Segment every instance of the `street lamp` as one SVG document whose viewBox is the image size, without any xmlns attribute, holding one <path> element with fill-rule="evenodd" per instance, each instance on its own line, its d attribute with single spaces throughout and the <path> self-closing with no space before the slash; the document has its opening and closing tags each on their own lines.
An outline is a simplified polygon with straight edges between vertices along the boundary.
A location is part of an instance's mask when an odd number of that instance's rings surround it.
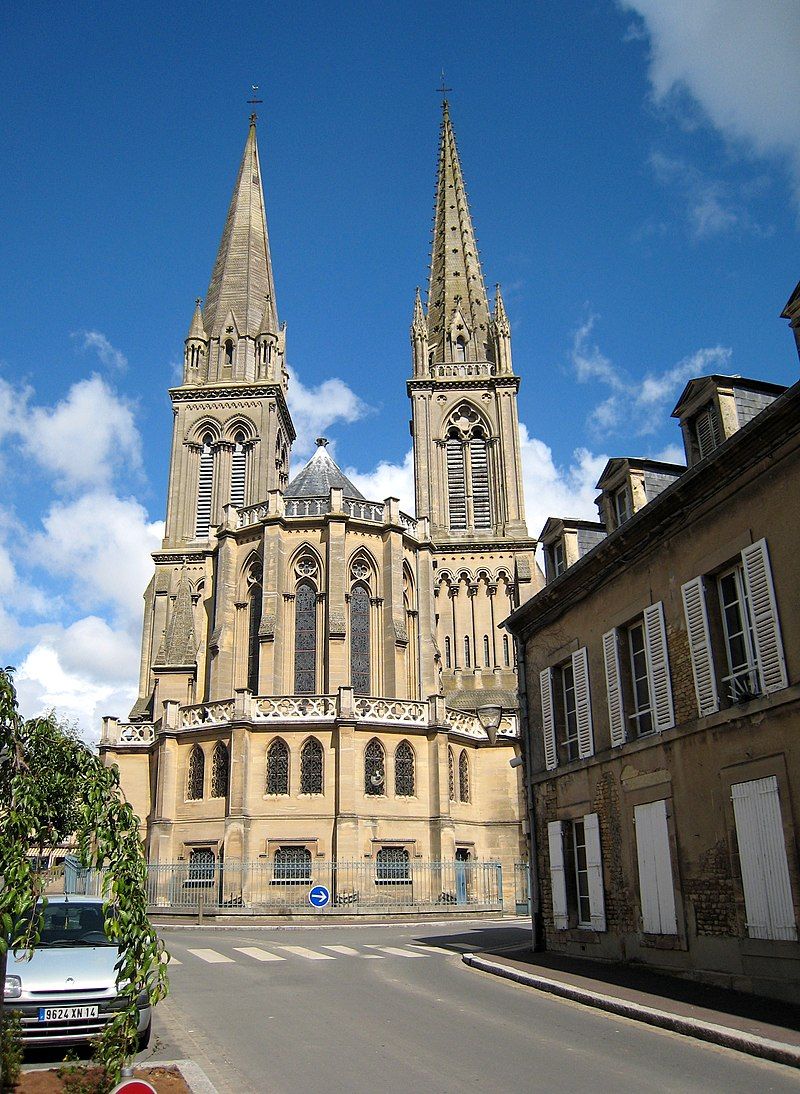
<svg viewBox="0 0 800 1094">
<path fill-rule="evenodd" d="M 496 744 L 497 734 L 502 718 L 503 709 L 499 704 L 487 704 L 477 708 L 476 713 L 481 726 L 487 734 L 491 745 Z"/>
</svg>

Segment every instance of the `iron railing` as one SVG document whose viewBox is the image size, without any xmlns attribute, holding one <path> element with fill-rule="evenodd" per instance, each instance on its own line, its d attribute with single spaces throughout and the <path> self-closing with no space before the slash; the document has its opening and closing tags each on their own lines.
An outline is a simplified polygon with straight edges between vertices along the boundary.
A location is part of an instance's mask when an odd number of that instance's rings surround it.
<svg viewBox="0 0 800 1094">
<path fill-rule="evenodd" d="M 502 870 L 500 863 L 475 861 L 449 861 L 435 862 L 393 859 L 388 860 L 332 861 L 185 862 L 148 865 L 148 901 L 151 912 L 194 911 L 201 907 L 204 911 L 222 913 L 278 914 L 314 910 L 308 895 L 315 886 L 323 885 L 331 895 L 324 912 L 358 912 L 374 909 L 385 913 L 426 910 L 503 911 Z"/>
</svg>

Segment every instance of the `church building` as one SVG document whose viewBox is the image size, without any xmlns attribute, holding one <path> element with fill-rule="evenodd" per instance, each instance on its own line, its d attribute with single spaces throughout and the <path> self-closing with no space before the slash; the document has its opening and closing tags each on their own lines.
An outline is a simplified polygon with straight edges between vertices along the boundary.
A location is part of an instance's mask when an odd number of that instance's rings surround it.
<svg viewBox="0 0 800 1094">
<path fill-rule="evenodd" d="M 396 498 L 367 499 L 337 466 L 323 437 L 305 468 L 289 478 L 294 427 L 287 401 L 286 329 L 279 319 L 253 115 L 205 301 L 198 300 L 186 339 L 182 384 L 172 389 L 173 427 L 165 535 L 145 597 L 139 696 L 127 722 L 105 718 L 100 751 L 119 767 L 123 789 L 140 817 L 149 862 L 304 864 L 320 860 L 392 862 L 480 860 L 502 862 L 507 884 L 524 852 L 522 770 L 508 763 L 518 753 L 517 686 L 513 640 L 500 624 L 542 586 L 524 514 L 517 404 L 519 377 L 513 372 L 509 323 L 499 289 L 489 306 L 447 101 L 441 126 L 428 303 L 416 292 L 411 330 L 411 398 L 416 515 L 403 513 Z"/>
</svg>

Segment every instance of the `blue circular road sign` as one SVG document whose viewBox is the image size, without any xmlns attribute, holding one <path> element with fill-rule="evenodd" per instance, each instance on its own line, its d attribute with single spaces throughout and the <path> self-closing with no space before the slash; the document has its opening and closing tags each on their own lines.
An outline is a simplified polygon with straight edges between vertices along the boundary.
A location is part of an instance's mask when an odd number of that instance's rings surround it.
<svg viewBox="0 0 800 1094">
<path fill-rule="evenodd" d="M 313 907 L 323 908 L 330 902 L 330 892 L 328 888 L 322 885 L 316 885 L 309 890 L 308 898 L 309 902 Z"/>
</svg>

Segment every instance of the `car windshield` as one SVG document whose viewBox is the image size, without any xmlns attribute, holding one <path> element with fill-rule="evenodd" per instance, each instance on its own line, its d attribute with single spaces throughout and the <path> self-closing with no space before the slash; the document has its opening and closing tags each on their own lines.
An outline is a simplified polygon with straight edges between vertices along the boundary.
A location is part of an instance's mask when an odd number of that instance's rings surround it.
<svg viewBox="0 0 800 1094">
<path fill-rule="evenodd" d="M 111 946 L 117 944 L 110 942 L 105 933 L 103 907 L 101 902 L 93 903 L 58 901 L 49 901 L 44 910 L 44 922 L 37 948 L 52 946 Z"/>
</svg>

